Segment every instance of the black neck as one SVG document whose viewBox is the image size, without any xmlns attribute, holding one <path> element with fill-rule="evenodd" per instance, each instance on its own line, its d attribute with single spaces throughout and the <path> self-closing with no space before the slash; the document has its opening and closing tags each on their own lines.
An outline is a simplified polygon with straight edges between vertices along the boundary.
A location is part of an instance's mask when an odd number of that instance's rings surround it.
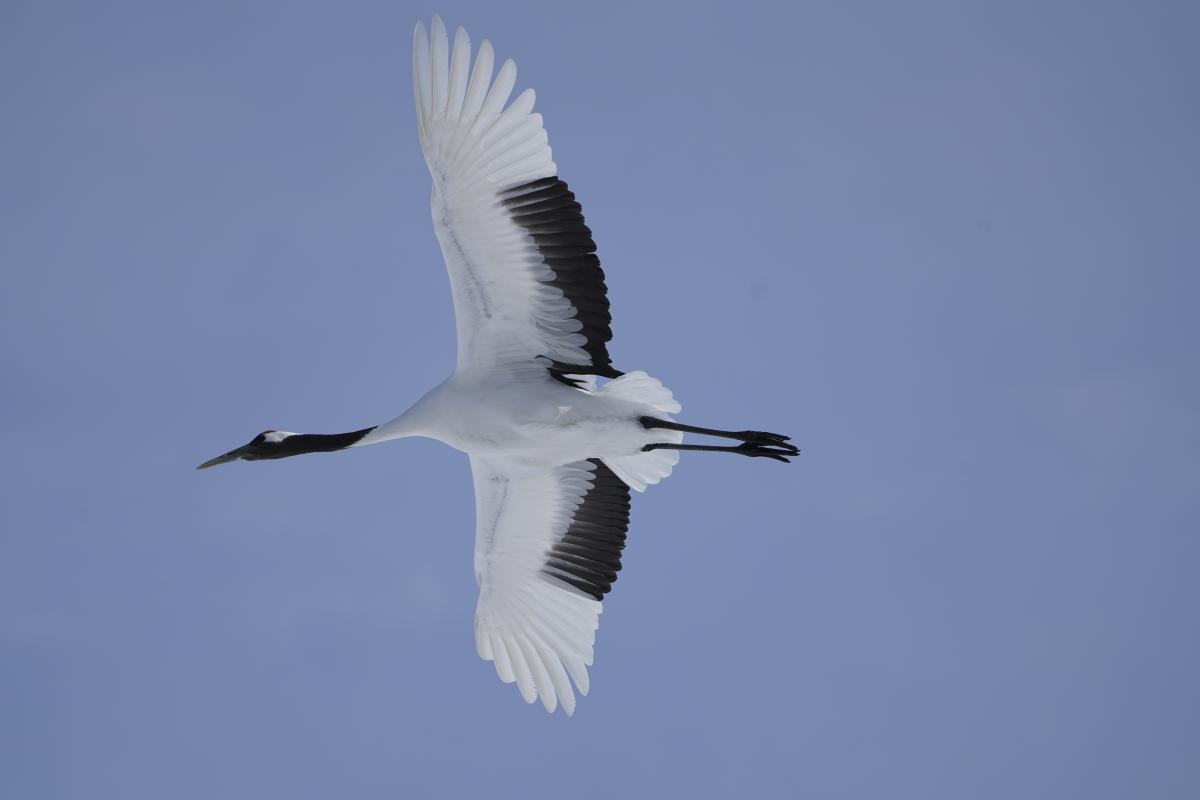
<svg viewBox="0 0 1200 800">
<path fill-rule="evenodd" d="M 329 452 L 344 449 L 358 443 L 367 433 L 374 430 L 374 426 L 355 431 L 335 434 L 297 434 L 286 438 L 273 447 L 270 457 L 279 458 L 308 453 L 319 452 Z"/>
</svg>

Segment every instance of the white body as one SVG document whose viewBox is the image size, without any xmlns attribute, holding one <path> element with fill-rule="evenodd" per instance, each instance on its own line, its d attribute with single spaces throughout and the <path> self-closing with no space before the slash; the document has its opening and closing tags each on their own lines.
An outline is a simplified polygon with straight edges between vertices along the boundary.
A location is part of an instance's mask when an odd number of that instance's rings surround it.
<svg viewBox="0 0 1200 800">
<path fill-rule="evenodd" d="M 471 455 L 516 468 L 548 468 L 592 458 L 616 459 L 641 456 L 642 447 L 653 442 L 679 441 L 681 437 L 673 432 L 647 429 L 637 420 L 643 416 L 664 418 L 665 408 L 608 391 L 575 389 L 547 376 L 543 373 L 516 380 L 509 374 L 457 372 L 418 401 L 408 412 L 368 433 L 360 445 L 406 436 L 430 437 Z M 631 373 L 620 380 L 640 377 L 642 373 Z"/>
</svg>

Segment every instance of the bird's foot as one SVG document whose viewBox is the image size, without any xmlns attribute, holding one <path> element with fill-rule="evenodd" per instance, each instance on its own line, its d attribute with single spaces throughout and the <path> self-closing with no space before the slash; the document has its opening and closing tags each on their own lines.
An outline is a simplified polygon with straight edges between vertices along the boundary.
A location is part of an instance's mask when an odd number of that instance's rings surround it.
<svg viewBox="0 0 1200 800">
<path fill-rule="evenodd" d="M 766 457 L 786 463 L 790 463 L 790 457 L 798 456 L 799 450 L 791 445 L 774 446 L 754 441 L 747 441 L 731 449 L 732 451 L 750 457 Z"/>
</svg>

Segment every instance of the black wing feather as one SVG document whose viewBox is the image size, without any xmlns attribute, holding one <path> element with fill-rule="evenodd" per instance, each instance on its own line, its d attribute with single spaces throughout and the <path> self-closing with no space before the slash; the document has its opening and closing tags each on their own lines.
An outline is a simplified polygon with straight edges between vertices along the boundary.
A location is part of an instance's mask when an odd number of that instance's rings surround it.
<svg viewBox="0 0 1200 800">
<path fill-rule="evenodd" d="M 620 557 L 625 545 L 630 513 L 630 488 L 599 459 L 588 459 L 594 467 L 592 486 L 576 509 L 565 533 L 548 551 L 543 573 L 580 590 L 600 601 L 610 590 L 621 567 Z"/>
<path fill-rule="evenodd" d="M 564 181 L 554 176 L 512 187 L 501 193 L 502 202 L 512 215 L 513 220 L 528 232 L 551 274 L 546 281 L 560 290 L 575 309 L 574 317 L 583 325 L 581 332 L 586 340 L 582 347 L 589 357 L 591 364 L 570 364 L 554 361 L 547 362 L 552 375 L 564 383 L 578 385 L 566 375 L 596 375 L 613 379 L 623 374 L 613 368 L 606 344 L 612 339 L 611 318 L 604 272 L 600 265 L 591 231 L 585 223 L 581 207 Z"/>
</svg>

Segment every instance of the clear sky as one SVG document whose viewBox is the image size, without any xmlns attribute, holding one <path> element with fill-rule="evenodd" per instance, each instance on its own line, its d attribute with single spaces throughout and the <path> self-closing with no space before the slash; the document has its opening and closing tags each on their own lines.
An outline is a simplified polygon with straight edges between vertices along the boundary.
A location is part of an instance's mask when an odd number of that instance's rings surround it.
<svg viewBox="0 0 1200 800">
<path fill-rule="evenodd" d="M 1200 13 L 1195 3 L 451 3 L 5 2 L 0 7 L 0 790 L 4 798 L 384 798 L 444 795 L 491 797 L 1188 798 L 1200 797 L 1200 321 L 1200 89 Z M 410 73 L 412 25 L 436 11 L 519 62 L 519 87 L 535 86 L 561 174 L 579 194 L 610 278 L 617 366 L 651 371 L 677 393 L 692 424 L 784 430 L 804 449 L 794 465 L 687 453 L 671 479 L 636 499 L 625 567 L 603 614 L 591 691 L 571 720 L 527 706 L 474 654 L 473 507 L 467 458 L 433 441 L 411 440 L 350 452 L 195 472 L 192 467 L 267 428 L 335 433 L 390 419 L 452 369 L 455 336 L 446 278 L 428 217 L 429 182 L 416 140 Z"/>
</svg>

